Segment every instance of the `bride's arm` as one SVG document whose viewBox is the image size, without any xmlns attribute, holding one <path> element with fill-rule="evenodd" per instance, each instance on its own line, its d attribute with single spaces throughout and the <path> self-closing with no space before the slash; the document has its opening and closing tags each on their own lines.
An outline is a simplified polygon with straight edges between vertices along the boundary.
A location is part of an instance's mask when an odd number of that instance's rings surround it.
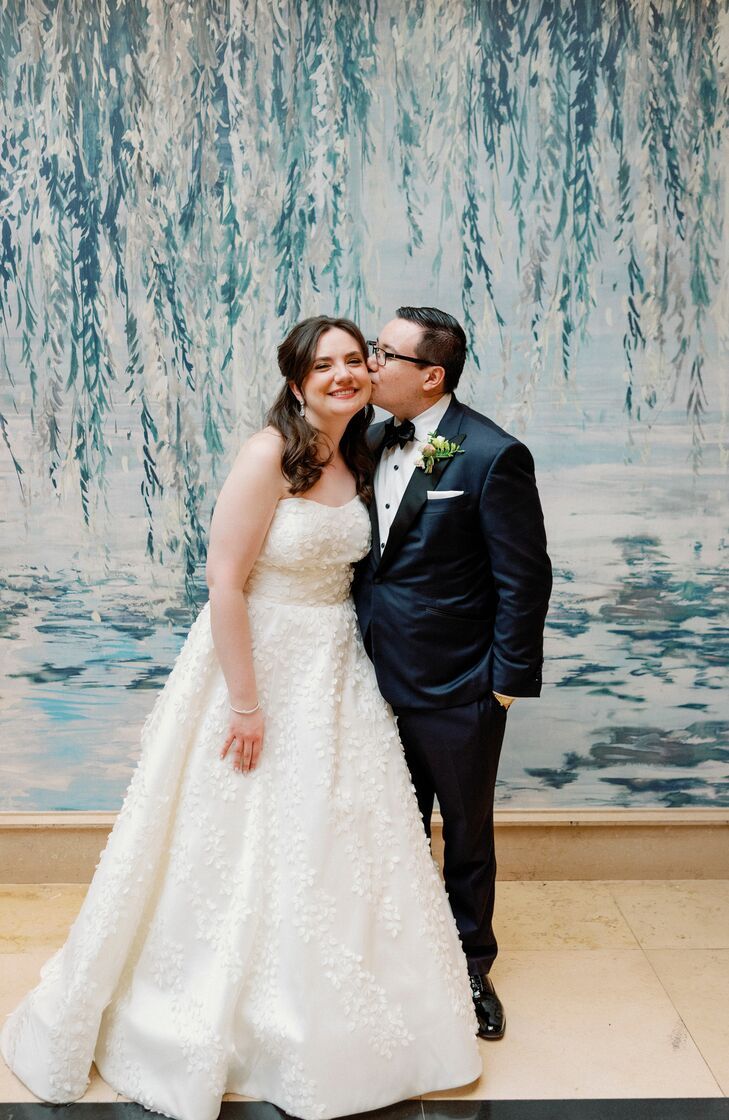
<svg viewBox="0 0 729 1120">
<path fill-rule="evenodd" d="M 278 502 L 285 492 L 285 481 L 280 468 L 282 441 L 277 433 L 266 431 L 257 434 L 244 444 L 220 492 L 212 518 L 206 572 L 210 603 L 212 637 L 227 686 L 231 707 L 228 731 L 220 757 L 226 756 L 232 745 L 233 767 L 245 771 L 255 768 L 263 743 L 263 714 L 259 708 L 247 715 L 235 713 L 232 708 L 255 709 L 258 701 L 246 599 L 243 591 L 247 578 L 260 551 Z"/>
</svg>

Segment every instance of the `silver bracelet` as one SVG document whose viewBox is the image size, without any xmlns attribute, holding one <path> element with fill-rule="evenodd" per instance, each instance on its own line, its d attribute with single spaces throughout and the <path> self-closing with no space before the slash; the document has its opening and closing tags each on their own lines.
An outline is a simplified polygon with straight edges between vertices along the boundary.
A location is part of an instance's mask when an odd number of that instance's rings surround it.
<svg viewBox="0 0 729 1120">
<path fill-rule="evenodd" d="M 257 702 L 253 708 L 249 709 L 239 709 L 235 708 L 231 703 L 229 708 L 234 712 L 238 714 L 244 714 L 246 715 L 254 713 L 260 709 L 260 702 Z"/>
</svg>

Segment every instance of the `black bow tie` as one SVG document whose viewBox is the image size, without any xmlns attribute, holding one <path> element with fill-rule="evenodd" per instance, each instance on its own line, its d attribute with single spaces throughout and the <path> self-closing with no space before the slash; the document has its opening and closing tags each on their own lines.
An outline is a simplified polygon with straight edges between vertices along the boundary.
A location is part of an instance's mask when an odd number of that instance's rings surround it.
<svg viewBox="0 0 729 1120">
<path fill-rule="evenodd" d="M 385 423 L 385 436 L 383 446 L 383 450 L 388 450 L 398 445 L 402 449 L 410 442 L 415 439 L 415 427 L 412 420 L 407 419 L 397 424 L 393 416 Z"/>
</svg>

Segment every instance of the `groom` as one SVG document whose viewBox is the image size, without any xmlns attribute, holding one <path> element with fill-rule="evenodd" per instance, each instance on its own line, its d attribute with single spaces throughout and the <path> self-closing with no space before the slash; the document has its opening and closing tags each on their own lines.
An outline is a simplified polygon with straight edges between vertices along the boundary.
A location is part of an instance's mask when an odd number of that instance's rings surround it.
<svg viewBox="0 0 729 1120">
<path fill-rule="evenodd" d="M 502 1038 L 506 1024 L 503 1009 L 488 974 L 498 950 L 492 926 L 496 868 L 493 833 L 494 787 L 508 708 L 514 698 L 540 695 L 543 627 L 551 588 L 551 570 L 532 458 L 526 447 L 486 417 L 461 404 L 454 395 L 466 358 L 466 336 L 453 316 L 431 307 L 401 307 L 371 345 L 372 402 L 394 415 L 388 422 L 374 424 L 369 433 L 376 460 L 372 550 L 358 568 L 354 590 L 361 630 L 383 695 L 393 708 L 428 835 L 435 796 L 443 817 L 445 884 L 467 959 L 481 1038 Z"/>
</svg>

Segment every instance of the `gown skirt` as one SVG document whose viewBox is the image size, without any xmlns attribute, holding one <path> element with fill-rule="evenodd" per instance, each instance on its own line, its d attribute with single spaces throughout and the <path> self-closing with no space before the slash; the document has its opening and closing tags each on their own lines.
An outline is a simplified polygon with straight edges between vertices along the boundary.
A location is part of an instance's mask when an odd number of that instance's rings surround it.
<svg viewBox="0 0 729 1120">
<path fill-rule="evenodd" d="M 227 730 L 228 693 L 211 637 L 209 607 L 202 608 L 141 732 L 141 755 L 118 818 L 66 943 L 43 967 L 40 981 L 8 1018 L 0 1037 L 4 1060 L 35 1095 L 49 1102 L 69 1102 L 84 1096 L 92 1060 L 111 1088 L 151 1109 L 181 1120 L 215 1120 L 226 1091 L 264 1099 L 305 1120 L 367 1111 L 412 1096 L 471 1082 L 482 1072 L 466 964 L 444 889 L 429 849 L 393 716 L 380 694 L 360 637 L 350 594 L 352 565 L 369 547 L 369 515 L 359 499 L 337 508 L 295 497 L 280 502 L 246 588 L 257 682 L 265 721 L 263 752 L 256 771 L 243 775 L 218 756 Z"/>
</svg>

